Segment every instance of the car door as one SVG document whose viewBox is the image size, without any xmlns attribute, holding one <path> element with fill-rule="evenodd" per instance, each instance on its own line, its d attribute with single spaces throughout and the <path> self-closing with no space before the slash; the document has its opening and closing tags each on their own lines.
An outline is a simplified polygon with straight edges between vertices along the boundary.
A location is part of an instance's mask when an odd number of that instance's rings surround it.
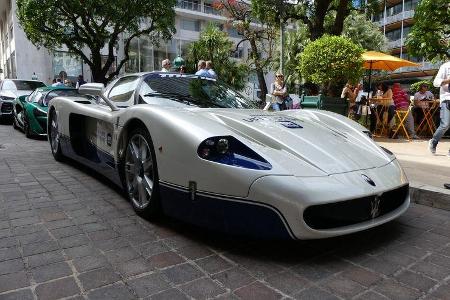
<svg viewBox="0 0 450 300">
<path fill-rule="evenodd" d="M 114 111 L 100 99 L 89 104 L 80 104 L 77 113 L 72 112 L 69 117 L 69 128 L 71 144 L 73 149 L 78 156 L 90 161 L 91 165 L 96 165 L 100 168 L 102 173 L 109 172 L 115 168 L 115 155 L 113 146 L 117 138 L 117 134 L 115 125 L 117 122 L 117 118 L 120 112 Z M 134 93 L 139 80 L 139 76 L 126 76 L 112 83 L 112 86 L 108 87 L 106 91 L 106 96 L 120 108 L 124 108 L 134 104 Z"/>
</svg>

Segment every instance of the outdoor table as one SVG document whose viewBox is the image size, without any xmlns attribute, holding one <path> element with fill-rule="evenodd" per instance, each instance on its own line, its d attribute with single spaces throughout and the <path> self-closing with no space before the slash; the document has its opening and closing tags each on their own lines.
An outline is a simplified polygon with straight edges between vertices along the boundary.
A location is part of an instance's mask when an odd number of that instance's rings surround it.
<svg viewBox="0 0 450 300">
<path fill-rule="evenodd" d="M 371 98 L 370 100 L 369 98 L 369 103 L 375 108 L 374 111 L 376 118 L 377 121 L 377 125 L 374 133 L 378 136 L 387 136 L 389 127 L 389 124 L 387 124 L 387 117 L 385 120 L 384 116 L 384 113 L 388 111 L 388 107 L 392 104 L 392 99 L 386 98 Z M 377 107 L 382 106 L 381 110 Z"/>
<path fill-rule="evenodd" d="M 431 135 L 433 134 L 436 129 L 436 127 L 433 119 L 440 106 L 440 101 L 438 100 L 433 100 L 429 101 L 425 101 L 427 105 L 423 105 L 420 107 L 422 110 L 424 116 L 416 131 L 419 136 L 423 133 L 427 133 L 427 132 Z"/>
</svg>

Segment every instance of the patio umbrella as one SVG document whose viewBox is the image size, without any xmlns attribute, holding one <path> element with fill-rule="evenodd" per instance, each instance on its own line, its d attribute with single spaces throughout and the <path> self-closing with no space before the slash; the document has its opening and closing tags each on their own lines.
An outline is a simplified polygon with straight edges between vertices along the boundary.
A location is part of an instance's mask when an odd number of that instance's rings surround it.
<svg viewBox="0 0 450 300">
<path fill-rule="evenodd" d="M 363 67 L 369 70 L 369 90 L 371 85 L 371 76 L 372 70 L 380 70 L 393 71 L 401 67 L 413 66 L 417 67 L 421 65 L 419 64 L 393 56 L 384 53 L 373 51 L 367 51 L 362 54 L 363 62 L 364 60 Z"/>
</svg>

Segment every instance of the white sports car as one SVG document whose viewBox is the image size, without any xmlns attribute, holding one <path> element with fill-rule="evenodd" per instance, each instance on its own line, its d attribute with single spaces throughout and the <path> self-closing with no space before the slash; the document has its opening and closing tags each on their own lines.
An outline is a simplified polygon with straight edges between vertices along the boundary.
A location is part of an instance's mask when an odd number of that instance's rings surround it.
<svg viewBox="0 0 450 300">
<path fill-rule="evenodd" d="M 137 214 L 150 217 L 160 212 L 214 230 L 270 238 L 312 239 L 336 236 L 364 230 L 388 222 L 405 212 L 410 203 L 408 180 L 394 155 L 374 142 L 365 128 L 343 116 L 320 110 L 291 110 L 279 112 L 268 112 L 257 109 L 255 104 L 227 86 L 214 80 L 191 75 L 151 72 L 123 76 L 104 88 L 102 84 L 87 84 L 80 87 L 79 93 L 98 97 L 57 97 L 50 102 L 48 112 L 48 131 L 52 152 L 56 160 L 70 157 L 100 172 L 124 188 Z"/>
</svg>

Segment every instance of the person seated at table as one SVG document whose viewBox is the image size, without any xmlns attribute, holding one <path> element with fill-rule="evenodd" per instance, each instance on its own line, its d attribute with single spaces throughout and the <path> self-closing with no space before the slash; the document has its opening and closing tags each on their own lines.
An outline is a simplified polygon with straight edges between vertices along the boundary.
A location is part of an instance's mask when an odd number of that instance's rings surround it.
<svg viewBox="0 0 450 300">
<path fill-rule="evenodd" d="M 414 129 L 414 120 L 411 111 L 409 111 L 410 102 L 409 97 L 406 91 L 401 88 L 400 83 L 394 83 L 393 86 L 392 90 L 393 94 L 393 100 L 395 105 L 395 109 L 399 111 L 408 111 L 405 123 L 406 131 L 407 129 L 408 133 L 412 139 L 418 139 L 418 137 L 415 132 Z"/>
<path fill-rule="evenodd" d="M 419 91 L 414 94 L 414 107 L 413 109 L 414 119 L 416 122 L 416 124 L 420 124 L 422 121 L 424 117 L 423 108 L 429 108 L 429 103 L 428 101 L 434 100 L 434 95 L 428 90 L 428 86 L 426 83 L 422 83 L 419 88 Z"/>
<path fill-rule="evenodd" d="M 381 83 L 377 85 L 377 89 L 376 98 L 385 100 L 383 104 L 377 103 L 375 108 L 379 115 L 383 116 L 384 112 L 387 110 L 388 115 L 387 122 L 389 130 L 389 137 L 392 137 L 393 133 L 393 126 L 391 122 L 395 114 L 395 105 L 393 99 L 393 93 L 391 88 L 385 83 Z M 371 115 L 371 125 L 370 127 L 372 132 L 374 132 L 376 128 L 377 124 L 377 119 L 374 111 Z"/>
</svg>

